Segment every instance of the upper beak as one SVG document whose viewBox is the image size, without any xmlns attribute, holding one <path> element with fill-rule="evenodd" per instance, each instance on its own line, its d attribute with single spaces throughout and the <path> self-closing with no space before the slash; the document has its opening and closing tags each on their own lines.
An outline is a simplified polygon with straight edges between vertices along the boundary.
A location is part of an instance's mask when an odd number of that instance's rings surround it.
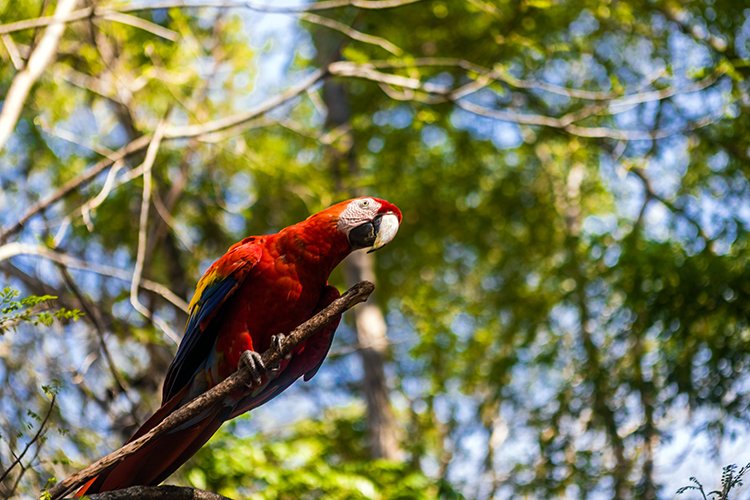
<svg viewBox="0 0 750 500">
<path fill-rule="evenodd" d="M 399 221 L 396 215 L 388 213 L 374 219 L 373 224 L 375 227 L 376 238 L 372 247 L 368 252 L 369 253 L 373 252 L 384 246 L 393 240 L 397 233 L 399 228 Z"/>
<path fill-rule="evenodd" d="M 377 216 L 372 220 L 353 228 L 349 233 L 349 241 L 353 248 L 361 248 L 372 247 L 368 252 L 372 252 L 384 246 L 394 239 L 399 227 L 399 221 L 396 215 L 389 213 Z"/>
</svg>

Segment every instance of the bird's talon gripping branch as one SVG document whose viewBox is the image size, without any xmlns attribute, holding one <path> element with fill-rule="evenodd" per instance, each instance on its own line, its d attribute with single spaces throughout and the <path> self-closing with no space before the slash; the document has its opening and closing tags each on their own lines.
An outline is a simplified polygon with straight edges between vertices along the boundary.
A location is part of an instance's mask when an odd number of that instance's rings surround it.
<svg viewBox="0 0 750 500">
<path fill-rule="evenodd" d="M 285 339 L 285 335 L 283 334 L 272 335 L 271 341 L 271 345 L 270 347 L 274 353 L 280 354 L 282 350 L 282 345 Z M 268 368 L 274 372 L 278 371 L 280 367 L 280 362 L 278 362 Z M 291 358 L 291 354 L 288 354 L 283 358 L 287 360 Z"/>
<path fill-rule="evenodd" d="M 251 350 L 245 350 L 240 357 L 240 364 L 246 366 L 250 372 L 253 383 L 253 386 L 258 386 L 262 383 L 261 377 L 264 370 L 265 372 L 265 367 L 260 354 Z"/>
</svg>

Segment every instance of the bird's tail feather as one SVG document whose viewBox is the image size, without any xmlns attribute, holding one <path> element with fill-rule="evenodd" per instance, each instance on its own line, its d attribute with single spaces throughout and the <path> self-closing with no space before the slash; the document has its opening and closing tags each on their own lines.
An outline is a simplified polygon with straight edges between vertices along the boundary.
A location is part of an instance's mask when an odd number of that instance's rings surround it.
<svg viewBox="0 0 750 500">
<path fill-rule="evenodd" d="M 218 429 L 228 417 L 229 408 L 220 406 L 208 410 L 188 423 L 157 437 L 152 441 L 108 470 L 93 478 L 76 492 L 76 497 L 106 491 L 120 489 L 136 485 L 157 485 L 189 459 Z M 153 414 L 136 432 L 128 442 L 139 438 L 157 425 L 184 402 L 182 399 L 184 391 L 180 391 Z"/>
</svg>

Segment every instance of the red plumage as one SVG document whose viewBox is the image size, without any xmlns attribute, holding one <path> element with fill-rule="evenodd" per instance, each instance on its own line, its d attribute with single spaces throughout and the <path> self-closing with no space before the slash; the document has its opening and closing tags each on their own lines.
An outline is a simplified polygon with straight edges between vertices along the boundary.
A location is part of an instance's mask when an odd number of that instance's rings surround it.
<svg viewBox="0 0 750 500">
<path fill-rule="evenodd" d="M 189 308 L 190 315 L 182 342 L 169 368 L 164 385 L 162 406 L 141 427 L 130 440 L 136 439 L 150 430 L 172 412 L 234 372 L 244 351 L 262 352 L 270 348 L 273 335 L 290 331 L 340 296 L 338 291 L 327 284 L 328 276 L 340 261 L 354 249 L 372 246 L 373 250 L 381 247 L 393 238 L 401 220 L 400 210 L 385 200 L 374 198 L 358 198 L 339 203 L 275 234 L 249 237 L 234 245 L 207 270 L 199 282 Z M 223 422 L 258 406 L 273 398 L 301 376 L 308 380 L 314 375 L 327 354 L 340 318 L 296 348 L 291 356 L 269 377 L 264 377 L 261 387 L 231 397 L 174 430 L 164 434 L 86 484 L 76 495 L 124 488 L 133 485 L 155 485 L 165 479 L 189 458 L 216 432 Z"/>
</svg>

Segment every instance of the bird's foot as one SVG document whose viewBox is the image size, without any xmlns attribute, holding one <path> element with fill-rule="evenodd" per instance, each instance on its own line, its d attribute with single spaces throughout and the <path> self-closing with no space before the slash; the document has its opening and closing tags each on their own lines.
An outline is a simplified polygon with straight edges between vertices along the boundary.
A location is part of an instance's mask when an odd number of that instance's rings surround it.
<svg viewBox="0 0 750 500">
<path fill-rule="evenodd" d="M 273 335 L 271 339 L 271 349 L 280 356 L 282 349 L 282 345 L 286 336 L 283 334 L 279 334 L 277 335 Z M 280 362 L 278 362 L 269 368 L 272 371 L 278 371 L 280 367 Z M 291 356 L 287 355 L 287 359 Z"/>
<path fill-rule="evenodd" d="M 240 357 L 240 364 L 247 367 L 251 375 L 251 379 L 253 383 L 253 386 L 259 386 L 262 381 L 261 377 L 266 368 L 259 353 L 251 350 L 245 350 Z"/>
</svg>

